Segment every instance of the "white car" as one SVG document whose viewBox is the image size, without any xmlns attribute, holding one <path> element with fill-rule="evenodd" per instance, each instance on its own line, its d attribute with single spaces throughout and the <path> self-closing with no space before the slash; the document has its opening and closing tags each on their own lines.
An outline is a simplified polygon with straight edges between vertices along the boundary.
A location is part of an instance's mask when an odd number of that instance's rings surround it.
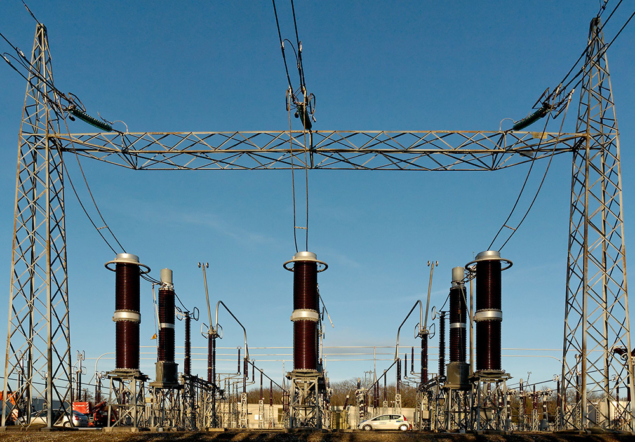
<svg viewBox="0 0 635 442">
<path fill-rule="evenodd" d="M 72 424 L 66 415 L 61 418 L 55 421 L 54 426 L 62 426 L 66 428 L 75 427 L 88 427 L 89 422 L 87 416 L 81 413 L 76 411 L 72 411 Z M 47 421 L 46 410 L 39 413 L 34 413 L 35 415 L 31 417 L 30 425 L 46 425 Z M 18 424 L 22 425 L 26 425 L 26 421 L 24 417 L 20 417 L 18 420 Z M 58 414 L 56 409 L 56 414 Z"/>
<path fill-rule="evenodd" d="M 413 429 L 410 423 L 409 423 L 404 415 L 388 414 L 386 415 L 381 415 L 364 421 L 359 424 L 358 428 L 366 431 L 377 430 L 398 430 L 405 431 Z"/>
<path fill-rule="evenodd" d="M 88 427 L 89 423 L 88 417 L 80 412 L 73 410 L 72 413 L 72 426 L 77 427 Z M 62 427 L 71 427 L 71 424 L 65 415 L 62 420 Z"/>
</svg>

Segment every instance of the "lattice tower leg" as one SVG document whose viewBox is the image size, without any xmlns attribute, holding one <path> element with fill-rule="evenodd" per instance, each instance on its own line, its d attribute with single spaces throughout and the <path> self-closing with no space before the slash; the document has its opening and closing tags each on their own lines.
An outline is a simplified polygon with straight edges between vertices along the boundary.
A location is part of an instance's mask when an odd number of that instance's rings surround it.
<svg viewBox="0 0 635 442">
<path fill-rule="evenodd" d="M 64 193 L 64 175 L 60 149 L 52 134 L 59 133 L 59 122 L 48 100 L 59 100 L 45 83 L 53 80 L 50 54 L 46 28 L 38 23 L 31 58 L 34 70 L 29 74 L 19 138 L 13 242 L 8 327 L 3 393 L 6 398 L 11 390 L 9 380 L 20 376 L 23 381 L 18 392 L 19 400 L 24 406 L 26 422 L 30 421 L 34 398 L 46 398 L 47 422 L 52 425 L 54 407 L 59 407 L 65 414 L 70 415 L 71 379 L 71 366 Z M 12 411 L 8 401 L 3 401 L 2 426 L 6 426 L 6 418 Z"/>
<path fill-rule="evenodd" d="M 622 360 L 614 350 L 630 352 L 631 348 L 624 237 L 624 226 L 622 204 L 622 186 L 619 138 L 605 46 L 598 18 L 591 23 L 581 90 L 580 103 L 576 132 L 586 134 L 573 156 L 569 243 L 561 394 L 563 399 L 561 406 L 565 427 L 583 429 L 597 425 L 606 428 L 610 425 L 607 409 L 599 406 L 599 401 L 608 402 L 616 396 L 616 390 L 621 385 L 631 390 L 631 398 L 635 397 L 632 359 Z M 576 355 L 581 359 L 580 382 L 577 382 Z M 592 406 L 597 422 L 589 422 L 588 411 Z M 576 397 L 567 399 L 567 393 Z M 628 428 L 633 429 L 632 418 Z M 617 408 L 624 409 L 619 403 Z"/>
</svg>

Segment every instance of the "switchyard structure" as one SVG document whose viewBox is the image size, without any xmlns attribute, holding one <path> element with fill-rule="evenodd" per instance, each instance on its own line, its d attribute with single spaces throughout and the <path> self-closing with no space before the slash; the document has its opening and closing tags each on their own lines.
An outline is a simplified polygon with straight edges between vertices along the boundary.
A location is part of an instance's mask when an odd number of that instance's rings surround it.
<svg viewBox="0 0 635 442">
<path fill-rule="evenodd" d="M 634 387 L 626 272 L 619 137 L 602 28 L 598 17 L 591 22 L 582 76 L 576 132 L 522 132 L 523 127 L 541 117 L 554 118 L 567 109 L 573 92 L 566 83 L 541 98 L 537 112 L 508 131 L 313 131 L 307 113 L 308 94 L 298 108 L 304 130 L 249 132 L 118 132 L 106 123 L 90 118 L 71 96 L 60 93 L 54 86 L 46 26 L 37 23 L 19 138 L 8 332 L 3 391 L 5 399 L 12 391 L 9 379 L 20 378 L 17 404 L 3 403 L 2 428 L 13 407 L 30 423 L 34 397 L 47 397 L 47 423 L 52 426 L 55 406 L 69 415 L 72 390 L 66 239 L 64 153 L 68 153 L 134 170 L 328 170 L 496 171 L 565 154 L 572 155 L 572 174 L 562 368 L 557 429 L 586 429 L 593 425 L 632 431 Z M 429 331 L 425 323 L 420 326 L 421 362 L 418 408 L 420 429 L 507 429 L 510 421 L 508 378 L 500 363 L 501 306 L 500 289 L 501 256 L 489 249 L 464 268 L 454 269 L 450 295 L 450 361 L 446 378 L 442 362 L 436 379 L 428 379 L 427 358 Z M 185 373 L 183 382 L 177 379 L 174 352 L 174 303 L 171 273 L 162 271 L 159 294 L 159 352 L 156 381 L 147 385 L 148 377 L 139 371 L 139 279 L 146 270 L 135 255 L 123 253 L 109 264 L 116 273 L 117 308 L 114 317 L 118 350 L 115 370 L 108 373 L 111 386 L 109 426 L 147 427 L 145 393 L 148 386 L 152 393 L 151 425 L 194 428 L 219 426 L 217 375 L 215 371 L 215 340 L 220 337 L 218 323 L 213 327 L 209 310 L 207 381 Z M 312 252 L 300 251 L 284 267 L 294 272 L 294 369 L 289 374 L 288 426 L 323 428 L 327 407 L 327 379 L 319 358 L 321 327 L 317 273 L 327 268 Z M 98 126 L 101 132 L 73 133 L 60 129 L 68 114 Z M 476 367 L 467 368 L 465 337 L 474 322 L 477 330 Z M 249 360 L 246 346 L 238 424 L 246 426 L 246 386 Z M 474 277 L 477 283 L 476 312 L 468 316 L 465 284 Z M 628 390 L 628 402 L 617 402 L 618 421 L 611 416 L 612 399 L 619 396 L 619 388 Z M 378 409 L 378 387 L 374 386 L 373 406 Z M 606 407 L 588 397 L 599 393 Z M 395 362 L 399 380 L 401 363 L 398 357 Z M 161 414 L 164 406 L 172 415 Z"/>
</svg>

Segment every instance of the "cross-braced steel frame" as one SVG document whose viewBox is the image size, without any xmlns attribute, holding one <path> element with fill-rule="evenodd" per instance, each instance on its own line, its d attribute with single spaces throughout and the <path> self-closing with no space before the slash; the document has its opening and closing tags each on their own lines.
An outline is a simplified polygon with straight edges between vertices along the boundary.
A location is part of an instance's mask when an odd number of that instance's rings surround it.
<svg viewBox="0 0 635 442">
<path fill-rule="evenodd" d="M 608 411 L 602 411 L 599 403 L 604 402 L 610 410 L 620 385 L 630 389 L 633 398 L 633 363 L 629 356 L 624 362 L 619 355 L 625 351 L 628 356 L 631 350 L 622 204 L 622 187 L 619 138 L 606 52 L 599 21 L 594 19 L 591 23 L 576 131 L 583 133 L 582 143 L 573 150 L 570 223 L 562 378 L 562 397 L 567 398 L 566 392 L 573 392 L 580 401 L 563 401 L 563 413 L 566 427 L 586 427 L 590 425 L 613 426 Z M 588 422 L 588 415 L 591 408 L 596 412 L 596 422 Z M 578 377 L 576 354 L 581 366 Z M 632 419 L 627 428 L 633 430 Z"/>
<path fill-rule="evenodd" d="M 46 28 L 38 23 L 30 62 L 39 75 L 29 74 L 19 139 L 9 312 L 3 391 L 6 398 L 9 387 L 9 381 L 19 376 L 23 379 L 18 395 L 25 400 L 24 422 L 30 422 L 33 399 L 45 398 L 47 413 L 47 426 L 53 426 L 54 407 L 69 413 L 72 387 L 66 245 L 64 187 L 64 179 L 61 146 L 52 135 L 60 132 L 58 117 L 52 109 L 49 101 L 59 99 L 49 88 L 45 80 L 53 82 L 51 59 Z M 2 426 L 6 426 L 6 417 L 11 407 L 7 400 L 3 402 Z"/>
<path fill-rule="evenodd" d="M 619 141 L 604 41 L 595 19 L 591 27 L 576 133 L 554 133 L 498 131 L 323 131 L 221 132 L 62 133 L 50 102 L 59 100 L 42 79 L 53 80 L 45 27 L 38 24 L 31 60 L 40 76 L 31 75 L 27 88 L 19 145 L 12 274 L 4 389 L 6 398 L 10 381 L 20 372 L 25 381 L 20 393 L 30 407 L 33 396 L 44 395 L 66 409 L 71 387 L 69 313 L 67 286 L 65 218 L 62 152 L 74 152 L 81 156 L 137 170 L 275 170 L 295 168 L 350 170 L 485 171 L 499 170 L 565 153 L 573 154 L 572 189 L 563 360 L 562 398 L 569 392 L 578 399 L 563 401 L 564 425 L 569 428 L 587 428 L 587 407 L 596 407 L 600 426 L 610 427 L 609 416 L 603 416 L 597 402 L 613 399 L 619 386 L 626 384 L 635 398 L 632 361 L 617 357 L 631 350 L 626 275 Z M 576 357 L 582 362 L 579 382 L 576 369 Z M 44 379 L 46 388 L 37 386 Z"/>
</svg>

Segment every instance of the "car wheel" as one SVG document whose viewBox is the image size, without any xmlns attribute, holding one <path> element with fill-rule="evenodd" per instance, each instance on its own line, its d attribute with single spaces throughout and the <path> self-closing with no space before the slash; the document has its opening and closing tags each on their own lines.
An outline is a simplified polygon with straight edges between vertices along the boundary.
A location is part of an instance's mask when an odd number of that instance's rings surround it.
<svg viewBox="0 0 635 442">
<path fill-rule="evenodd" d="M 64 421 L 63 427 L 68 428 L 72 427 L 71 426 L 70 422 L 66 421 L 65 423 Z"/>
<path fill-rule="evenodd" d="M 369 425 L 365 425 L 363 428 L 364 431 L 371 431 L 372 429 L 373 428 Z"/>
<path fill-rule="evenodd" d="M 402 425 L 398 428 L 402 431 L 406 431 L 408 430 L 408 426 L 406 425 Z"/>
</svg>

